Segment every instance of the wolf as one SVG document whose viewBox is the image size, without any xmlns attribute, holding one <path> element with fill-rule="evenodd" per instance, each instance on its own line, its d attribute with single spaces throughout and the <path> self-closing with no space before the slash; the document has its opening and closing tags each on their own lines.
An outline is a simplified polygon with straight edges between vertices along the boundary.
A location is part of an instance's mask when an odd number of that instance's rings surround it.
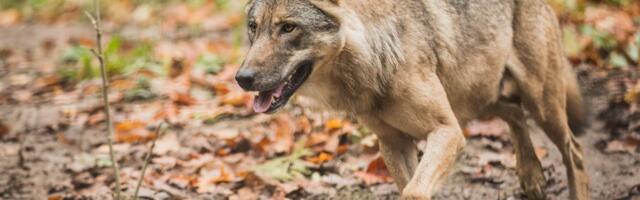
<svg viewBox="0 0 640 200">
<path fill-rule="evenodd" d="M 560 39 L 561 34 L 555 14 L 544 0 L 397 0 L 249 0 L 246 9 L 248 38 L 251 45 L 235 79 L 244 90 L 257 92 L 253 105 L 255 112 L 272 113 L 283 107 L 294 94 L 305 97 L 325 108 L 350 113 L 378 136 L 380 151 L 388 168 L 404 199 L 430 199 L 444 179 L 466 141 L 461 128 L 469 121 L 481 117 L 498 117 L 508 122 L 517 160 L 517 172 L 522 188 L 529 199 L 546 199 L 544 192 L 545 177 L 529 135 L 530 129 L 526 122 L 531 117 L 553 142 L 562 155 L 567 172 L 571 200 L 589 200 L 589 180 L 585 169 L 581 147 L 573 134 L 581 132 L 585 124 L 585 112 L 575 73 L 565 57 Z M 418 157 L 417 140 L 427 140 L 422 157 Z"/>
</svg>

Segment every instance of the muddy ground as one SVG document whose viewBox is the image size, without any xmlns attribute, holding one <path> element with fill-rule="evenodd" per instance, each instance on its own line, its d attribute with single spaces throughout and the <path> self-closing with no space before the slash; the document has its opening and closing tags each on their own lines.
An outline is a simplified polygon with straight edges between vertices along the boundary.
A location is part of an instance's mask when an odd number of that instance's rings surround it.
<svg viewBox="0 0 640 200">
<path fill-rule="evenodd" d="M 50 103 L 35 103 L 30 105 L 18 104 L 8 104 L 0 105 L 0 118 L 14 127 L 20 127 L 15 138 L 0 140 L 0 199 L 43 199 L 51 194 L 70 190 L 69 183 L 75 186 L 84 184 L 82 178 L 69 176 L 68 166 L 72 161 L 73 156 L 83 152 L 83 145 L 69 145 L 60 142 L 59 135 L 50 130 L 50 121 L 57 116 L 59 111 L 70 105 L 62 105 Z M 603 151 L 602 142 L 609 135 L 602 127 L 602 121 L 595 119 L 586 133 L 578 138 L 584 149 L 585 165 L 591 178 L 591 198 L 599 200 L 619 199 L 623 200 L 640 199 L 640 153 L 611 153 Z M 514 169 L 495 166 L 490 174 L 476 179 L 464 171 L 484 155 L 499 154 L 500 150 L 491 150 L 492 142 L 482 137 L 473 137 L 469 142 L 447 182 L 437 193 L 435 199 L 526 199 L 521 192 Z M 74 34 L 91 34 L 87 30 L 61 27 L 29 26 L 20 28 L 0 29 L 0 47 L 26 49 L 31 45 L 39 45 L 41 40 L 54 37 L 67 37 Z M 536 129 L 532 135 L 535 146 L 547 152 L 542 161 L 547 177 L 547 185 L 546 189 L 549 199 L 568 199 L 568 191 L 564 169 L 560 155 L 543 133 Z M 398 193 L 393 184 L 379 184 L 370 186 L 355 185 L 339 188 L 326 194 L 301 194 L 290 198 L 321 199 L 397 199 Z M 166 199 L 217 199 L 223 197 L 192 195 L 185 192 L 186 196 L 174 196 L 176 189 L 166 188 Z M 87 146 L 105 141 L 92 135 L 102 134 L 97 130 L 81 130 L 88 139 Z M 107 186 L 93 186 L 91 190 L 104 196 L 86 196 L 96 199 L 104 199 L 109 190 Z M 2 69 L 0 64 L 0 78 L 6 77 L 7 69 Z M 83 102 L 89 105 L 96 102 Z"/>
</svg>

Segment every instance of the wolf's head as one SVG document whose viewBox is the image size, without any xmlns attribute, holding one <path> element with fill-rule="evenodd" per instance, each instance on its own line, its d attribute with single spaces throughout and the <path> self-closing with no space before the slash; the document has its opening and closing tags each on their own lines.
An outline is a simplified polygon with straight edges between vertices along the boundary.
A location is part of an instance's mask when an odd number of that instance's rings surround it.
<svg viewBox="0 0 640 200">
<path fill-rule="evenodd" d="M 339 0 L 251 0 L 247 6 L 247 30 L 251 46 L 241 67 L 235 77 L 240 86 L 247 91 L 255 91 L 259 92 L 254 101 L 253 109 L 257 112 L 273 112 L 285 105 L 298 88 L 302 86 L 312 73 L 318 67 L 338 51 L 342 42 L 339 35 L 339 23 L 320 8 L 325 5 L 337 5 Z"/>
</svg>

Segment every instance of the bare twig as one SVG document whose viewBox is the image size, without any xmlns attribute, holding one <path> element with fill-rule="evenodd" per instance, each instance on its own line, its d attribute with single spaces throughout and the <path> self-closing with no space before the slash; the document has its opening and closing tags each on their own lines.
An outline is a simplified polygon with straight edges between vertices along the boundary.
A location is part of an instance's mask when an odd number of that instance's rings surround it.
<svg viewBox="0 0 640 200">
<path fill-rule="evenodd" d="M 95 17 L 90 14 L 91 13 L 85 11 L 85 13 L 92 23 L 96 32 L 97 51 L 93 49 L 91 51 L 94 55 L 98 59 L 100 68 L 102 83 L 102 92 L 104 107 L 104 111 L 106 116 L 106 120 L 109 134 L 108 139 L 109 153 L 115 175 L 115 184 L 116 182 L 115 195 L 116 199 L 119 200 L 123 199 L 121 195 L 120 174 L 118 165 L 113 148 L 113 140 L 115 136 L 114 133 L 109 101 L 108 94 L 109 89 L 108 80 L 102 44 L 102 31 L 101 22 L 100 5 L 98 0 L 94 0 L 95 10 Z"/>
<path fill-rule="evenodd" d="M 141 174 L 134 192 L 134 200 L 138 199 L 139 190 L 141 186 L 144 179 L 146 170 L 149 163 L 155 147 L 157 139 L 163 134 L 160 133 L 164 131 L 162 131 L 162 125 L 163 127 L 164 123 L 160 123 L 156 128 L 155 132 L 155 136 L 145 158 L 144 164 L 142 170 L 141 169 Z"/>
</svg>

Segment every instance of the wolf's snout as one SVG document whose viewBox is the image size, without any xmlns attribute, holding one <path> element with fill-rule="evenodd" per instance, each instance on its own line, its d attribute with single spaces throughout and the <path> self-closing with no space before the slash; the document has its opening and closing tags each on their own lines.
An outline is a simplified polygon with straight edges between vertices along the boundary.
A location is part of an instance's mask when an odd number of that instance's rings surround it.
<svg viewBox="0 0 640 200">
<path fill-rule="evenodd" d="M 240 69 L 237 73 L 235 77 L 236 80 L 241 87 L 246 90 L 252 90 L 254 87 L 255 78 L 256 74 L 256 71 L 251 69 L 245 68 L 244 69 Z"/>
</svg>

